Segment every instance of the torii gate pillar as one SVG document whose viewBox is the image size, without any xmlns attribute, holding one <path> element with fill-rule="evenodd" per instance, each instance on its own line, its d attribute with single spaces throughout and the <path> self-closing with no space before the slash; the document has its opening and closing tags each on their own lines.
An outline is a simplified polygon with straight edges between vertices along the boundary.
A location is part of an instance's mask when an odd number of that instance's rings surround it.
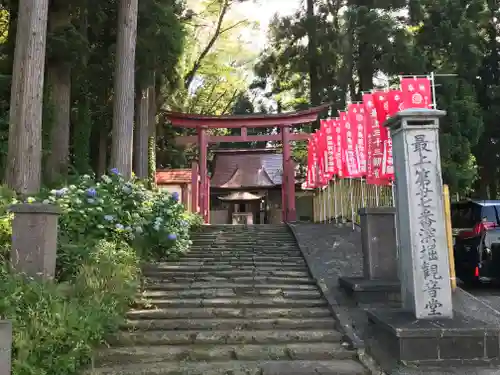
<svg viewBox="0 0 500 375">
<path fill-rule="evenodd" d="M 290 139 L 290 126 L 281 126 L 283 154 L 283 166 L 282 189 L 283 215 L 283 222 L 291 222 L 296 221 L 295 194 L 295 175 L 291 156 Z"/>
<path fill-rule="evenodd" d="M 208 223 L 208 206 L 209 198 L 207 195 L 208 190 L 207 167 L 207 148 L 206 127 L 200 126 L 198 129 L 198 134 L 199 156 L 200 160 L 199 165 L 200 180 L 199 195 L 199 200 L 200 212 L 203 218 L 205 223 Z"/>
</svg>

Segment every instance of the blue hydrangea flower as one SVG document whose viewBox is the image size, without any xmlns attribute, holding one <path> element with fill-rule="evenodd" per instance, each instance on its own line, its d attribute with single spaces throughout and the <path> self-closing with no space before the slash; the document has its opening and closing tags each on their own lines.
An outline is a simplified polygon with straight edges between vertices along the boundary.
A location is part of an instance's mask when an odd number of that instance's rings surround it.
<svg viewBox="0 0 500 375">
<path fill-rule="evenodd" d="M 177 202 L 179 199 L 179 194 L 177 192 L 173 192 L 172 195 L 172 199 Z"/>
<path fill-rule="evenodd" d="M 120 174 L 117 168 L 112 168 L 110 171 L 111 173 L 115 175 L 119 175 Z"/>
<path fill-rule="evenodd" d="M 111 215 L 105 215 L 104 218 L 106 221 L 113 221 L 114 219 L 115 218 Z"/>
<path fill-rule="evenodd" d="M 177 237 L 176 234 L 175 234 L 171 233 L 173 234 L 168 234 L 167 238 L 170 240 L 176 240 Z"/>
<path fill-rule="evenodd" d="M 66 188 L 61 188 L 63 189 L 56 190 L 55 193 L 56 197 L 63 197 L 65 194 L 67 190 Z"/>
<path fill-rule="evenodd" d="M 88 188 L 86 192 L 87 196 L 91 197 L 95 197 L 97 194 L 96 190 L 94 189 L 96 188 Z"/>
<path fill-rule="evenodd" d="M 115 225 L 116 229 L 121 230 L 125 229 L 124 228 L 124 226 L 122 224 L 118 223 Z"/>
</svg>

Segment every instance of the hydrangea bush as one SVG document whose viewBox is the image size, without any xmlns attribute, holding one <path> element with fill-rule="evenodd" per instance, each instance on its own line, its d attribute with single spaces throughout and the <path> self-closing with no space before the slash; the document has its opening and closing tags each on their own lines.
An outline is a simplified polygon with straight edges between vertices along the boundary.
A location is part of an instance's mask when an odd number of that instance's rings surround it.
<svg viewBox="0 0 500 375">
<path fill-rule="evenodd" d="M 144 238 L 150 240 L 145 244 L 150 246 L 151 255 L 156 259 L 171 258 L 175 257 L 179 254 L 185 252 L 192 243 L 189 236 L 189 232 L 191 227 L 190 214 L 183 210 L 183 206 L 178 203 L 179 199 L 178 193 L 174 192 L 173 194 L 161 194 L 154 202 L 152 208 L 152 219 L 150 223 L 144 227 L 145 229 Z"/>
<path fill-rule="evenodd" d="M 57 190 L 53 190 L 41 197 L 44 202 L 56 204 L 62 208 L 63 212 L 59 220 L 61 236 L 67 238 L 69 243 L 96 240 L 124 241 L 130 244 L 136 243 L 143 252 L 142 256 L 157 259 L 164 259 L 183 252 L 190 246 L 189 232 L 201 223 L 197 216 L 185 211 L 183 205 L 179 203 L 179 197 L 177 193 L 157 192 L 147 189 L 143 182 L 136 180 L 126 181 L 114 168 L 109 175 L 104 175 L 98 180 L 89 175 L 84 175 L 72 185 Z M 69 251 L 63 251 L 70 249 L 70 245 L 60 253 L 61 261 L 67 256 L 71 257 L 73 262 L 76 255 Z"/>
<path fill-rule="evenodd" d="M 151 191 L 140 181 L 134 179 L 127 181 L 114 169 L 109 174 L 97 179 L 89 175 L 80 176 L 70 185 L 62 188 L 44 192 L 39 196 L 26 198 L 27 203 L 41 202 L 58 205 L 63 211 L 59 219 L 59 232 L 57 260 L 57 283 L 43 283 L 11 273 L 7 262 L 0 261 L 0 294 L 4 296 L 0 301 L 0 319 L 9 319 L 13 325 L 13 375 L 74 375 L 80 373 L 80 369 L 90 363 L 94 349 L 105 343 L 105 339 L 116 332 L 137 292 L 140 262 L 149 259 L 173 258 L 187 249 L 190 243 L 189 232 L 201 225 L 201 217 L 186 212 L 180 203 L 178 194 Z M 0 240 L 5 241 L 5 250 L 0 245 L 0 255 L 9 253 L 11 230 L 11 216 L 5 208 L 16 200 L 14 195 L 5 194 L 0 190 Z"/>
</svg>

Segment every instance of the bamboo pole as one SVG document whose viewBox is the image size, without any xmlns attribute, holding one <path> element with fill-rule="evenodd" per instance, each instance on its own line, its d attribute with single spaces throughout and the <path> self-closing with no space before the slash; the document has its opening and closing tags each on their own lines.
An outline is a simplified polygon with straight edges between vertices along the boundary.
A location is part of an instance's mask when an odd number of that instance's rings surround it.
<svg viewBox="0 0 500 375">
<path fill-rule="evenodd" d="M 444 185 L 443 189 L 443 193 L 445 213 L 445 218 L 446 232 L 448 248 L 449 257 L 450 279 L 452 291 L 455 291 L 457 286 L 456 281 L 455 264 L 454 259 L 453 240 L 452 236 L 451 213 L 450 196 L 449 189 L 448 185 Z"/>
</svg>

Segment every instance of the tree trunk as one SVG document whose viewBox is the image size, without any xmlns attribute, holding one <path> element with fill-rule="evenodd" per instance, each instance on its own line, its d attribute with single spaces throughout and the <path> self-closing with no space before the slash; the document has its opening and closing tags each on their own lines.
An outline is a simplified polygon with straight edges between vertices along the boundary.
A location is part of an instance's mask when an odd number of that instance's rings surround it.
<svg viewBox="0 0 500 375">
<path fill-rule="evenodd" d="M 54 122 L 51 127 L 50 136 L 50 153 L 47 159 L 46 174 L 49 183 L 55 182 L 58 178 L 67 176 L 69 161 L 70 118 L 71 106 L 71 68 L 67 61 L 62 61 L 56 58 L 51 60 L 50 56 L 47 63 L 47 77 L 51 94 L 51 102 L 54 112 Z M 56 4 L 55 2 L 50 6 L 48 26 L 50 32 L 55 32 L 59 29 L 66 27 L 71 21 L 68 4 Z"/>
<path fill-rule="evenodd" d="M 149 92 L 148 88 L 141 88 L 137 100 L 137 112 L 134 136 L 134 169 L 136 176 L 140 179 L 144 179 L 148 178 L 148 152 L 149 130 Z"/>
<path fill-rule="evenodd" d="M 149 106 L 148 125 L 149 129 L 148 148 L 148 173 L 150 184 L 152 187 L 156 185 L 156 116 L 157 112 L 156 93 L 156 89 L 154 83 L 148 88 L 149 94 Z"/>
<path fill-rule="evenodd" d="M 100 176 L 106 174 L 107 157 L 108 143 L 108 134 L 107 130 L 108 126 L 107 125 L 100 128 L 99 135 L 98 158 L 97 174 Z"/>
<path fill-rule="evenodd" d="M 40 190 L 41 178 L 42 144 L 42 111 L 46 46 L 48 7 L 48 0 L 20 0 L 19 7 L 17 30 L 23 30 L 16 33 L 16 42 L 11 93 L 9 129 L 8 155 L 6 173 L 6 184 L 17 192 L 24 195 L 36 194 Z"/>
<path fill-rule="evenodd" d="M 498 194 L 498 190 L 497 177 L 498 176 L 494 175 L 491 180 L 489 184 L 489 199 L 493 200 L 497 200 Z"/>
<path fill-rule="evenodd" d="M 317 32 L 316 30 L 317 26 L 315 20 L 314 6 L 315 0 L 307 0 L 307 24 L 308 46 L 308 59 L 309 67 L 310 89 L 310 101 L 313 106 L 320 104 L 320 94 L 318 70 L 317 38 Z"/>
<path fill-rule="evenodd" d="M 360 100 L 361 98 L 362 92 L 369 92 L 373 87 L 373 77 L 375 72 L 374 63 L 374 49 L 370 34 L 373 27 L 371 13 L 374 6 L 373 1 L 368 1 L 358 2 L 364 6 L 357 5 L 357 20 L 355 24 L 358 42 L 358 77 L 359 81 L 357 95 L 351 100 Z"/>
<path fill-rule="evenodd" d="M 47 177 L 49 182 L 55 182 L 58 178 L 67 176 L 68 171 L 69 157 L 70 121 L 70 117 L 71 103 L 70 99 L 71 95 L 71 72 L 70 67 L 64 63 L 53 62 L 48 64 L 48 79 L 51 89 L 51 103 L 54 109 L 54 122 L 52 125 L 50 135 L 50 153 L 47 159 Z"/>
<path fill-rule="evenodd" d="M 86 42 L 86 48 L 85 53 L 81 56 L 83 69 L 84 74 L 80 74 L 76 82 L 78 89 L 77 94 L 79 98 L 77 108 L 77 117 L 72 123 L 72 131 L 71 133 L 72 139 L 70 143 L 72 147 L 73 159 L 73 166 L 78 173 L 82 174 L 87 173 L 92 170 L 91 165 L 90 147 L 92 134 L 92 116 L 90 99 L 88 62 L 90 45 L 89 44 L 89 31 L 88 23 L 89 1 L 87 0 L 81 3 L 81 9 L 79 17 L 79 29 L 82 36 Z"/>
<path fill-rule="evenodd" d="M 111 167 L 117 169 L 127 179 L 131 179 L 132 167 L 134 107 L 134 99 L 135 93 L 134 84 L 136 39 L 137 29 L 138 0 L 119 0 L 117 43 L 114 85 L 114 93 L 113 114 L 112 137 Z"/>
</svg>

